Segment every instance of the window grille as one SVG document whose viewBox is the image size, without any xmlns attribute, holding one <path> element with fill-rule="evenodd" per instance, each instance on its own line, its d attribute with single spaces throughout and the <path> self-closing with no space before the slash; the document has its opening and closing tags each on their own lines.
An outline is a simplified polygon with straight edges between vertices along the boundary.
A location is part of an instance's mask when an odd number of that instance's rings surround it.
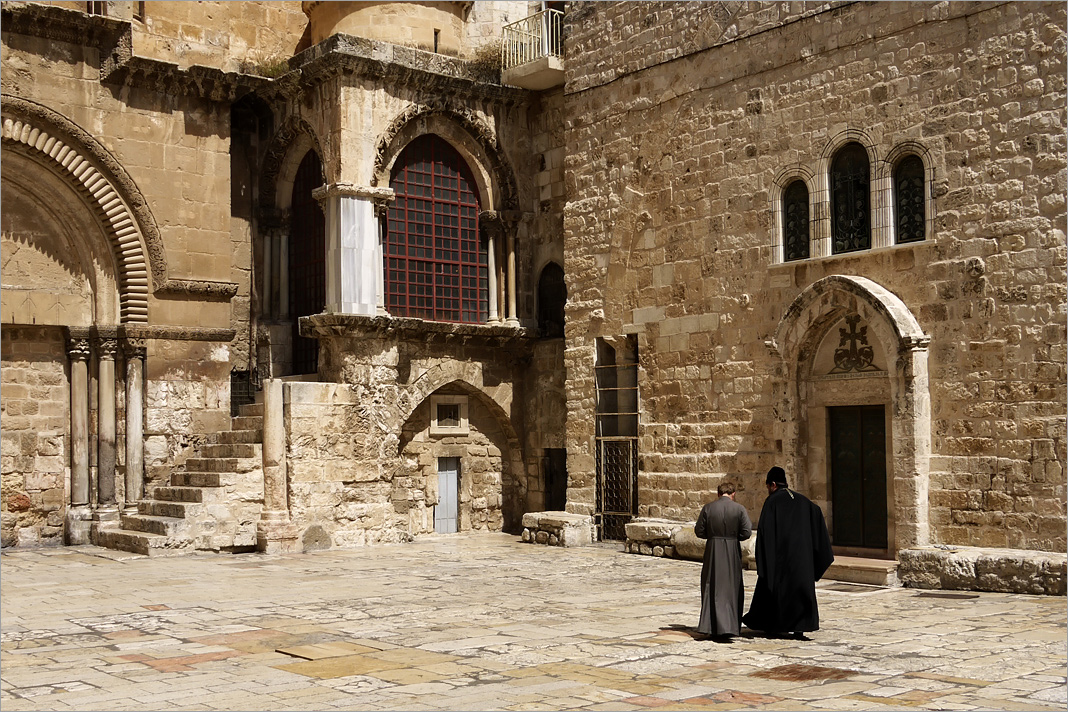
<svg viewBox="0 0 1068 712">
<path fill-rule="evenodd" d="M 861 144 L 852 142 L 845 145 L 835 156 L 831 167 L 833 253 L 837 254 L 871 248 L 870 210 L 870 187 L 869 162 L 867 152 Z"/>
<path fill-rule="evenodd" d="M 917 155 L 908 155 L 898 162 L 895 167 L 893 176 L 896 238 L 897 243 L 915 242 L 924 240 L 926 231 L 925 172 L 922 160 Z"/>
<path fill-rule="evenodd" d="M 92 15 L 107 16 L 107 2 L 94 2 L 86 2 L 86 13 Z"/>
<path fill-rule="evenodd" d="M 232 370 L 230 376 L 231 408 L 231 416 L 235 416 L 239 415 L 241 406 L 247 404 L 255 403 L 255 395 L 256 387 L 251 372 L 247 370 Z"/>
<path fill-rule="evenodd" d="M 448 322 L 477 323 L 484 321 L 488 312 L 488 253 L 479 233 L 479 195 L 470 170 L 458 152 L 444 140 L 434 135 L 425 135 L 411 142 L 398 157 L 390 185 L 396 197 L 389 210 L 385 281 L 389 312 L 393 315 Z"/>
<path fill-rule="evenodd" d="M 809 258 L 809 194 L 806 184 L 800 178 L 790 183 L 786 188 L 783 194 L 783 219 L 784 253 L 786 261 Z"/>
<path fill-rule="evenodd" d="M 597 463 L 596 513 L 599 517 L 599 534 L 601 539 L 626 539 L 625 525 L 637 512 L 638 433 L 637 342 L 632 336 L 620 341 L 618 350 L 602 339 L 597 339 L 597 361 L 595 367 L 595 378 L 597 395 L 596 412 L 596 451 Z"/>
</svg>

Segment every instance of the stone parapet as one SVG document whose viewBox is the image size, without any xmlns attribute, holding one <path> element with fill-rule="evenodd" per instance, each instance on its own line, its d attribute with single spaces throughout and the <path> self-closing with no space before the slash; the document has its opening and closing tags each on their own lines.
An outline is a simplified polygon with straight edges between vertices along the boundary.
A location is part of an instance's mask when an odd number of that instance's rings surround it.
<svg viewBox="0 0 1068 712">
<path fill-rule="evenodd" d="M 523 527 L 522 538 L 524 542 L 563 547 L 589 546 L 595 540 L 593 520 L 589 515 L 574 514 L 561 511 L 524 513 L 522 521 Z"/>
<path fill-rule="evenodd" d="M 629 553 L 699 561 L 703 558 L 705 540 L 697 537 L 694 531 L 695 522 L 680 522 L 666 519 L 646 518 L 636 518 L 625 525 L 627 538 L 625 544 L 625 550 Z M 756 537 L 755 531 L 749 540 L 741 542 L 743 567 L 750 570 L 755 570 L 754 548 Z"/>
<path fill-rule="evenodd" d="M 1066 595 L 1066 570 L 1068 566 L 1068 556 L 1062 553 L 994 548 L 931 546 L 900 551 L 898 574 L 904 586 L 928 589 L 973 590 L 997 592 L 1056 595 Z"/>
</svg>

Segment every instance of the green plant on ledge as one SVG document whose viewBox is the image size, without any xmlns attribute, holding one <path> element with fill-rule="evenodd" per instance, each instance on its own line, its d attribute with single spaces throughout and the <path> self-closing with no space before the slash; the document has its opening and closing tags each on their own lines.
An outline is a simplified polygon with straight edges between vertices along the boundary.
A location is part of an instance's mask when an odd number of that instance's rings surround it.
<svg viewBox="0 0 1068 712">
<path fill-rule="evenodd" d="M 495 40 L 483 44 L 476 48 L 471 59 L 467 63 L 473 78 L 480 81 L 496 83 L 500 82 L 503 44 L 501 40 Z"/>
</svg>

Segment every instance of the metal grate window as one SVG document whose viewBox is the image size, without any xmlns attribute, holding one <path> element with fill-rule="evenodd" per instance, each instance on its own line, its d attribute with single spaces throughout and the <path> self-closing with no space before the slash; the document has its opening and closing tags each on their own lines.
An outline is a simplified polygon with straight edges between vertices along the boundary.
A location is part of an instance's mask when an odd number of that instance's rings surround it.
<svg viewBox="0 0 1068 712">
<path fill-rule="evenodd" d="M 385 281 L 389 312 L 395 316 L 450 322 L 477 323 L 484 321 L 488 312 L 488 258 L 479 233 L 479 196 L 470 170 L 457 151 L 439 136 L 425 135 L 411 142 L 398 157 L 390 185 L 397 197 L 389 210 Z"/>
<path fill-rule="evenodd" d="M 843 146 L 834 157 L 831 172 L 831 185 L 833 253 L 841 253 L 871 248 L 870 211 L 870 165 L 866 149 L 856 141 Z"/>
<path fill-rule="evenodd" d="M 896 239 L 897 244 L 924 240 L 926 231 L 925 174 L 923 162 L 917 155 L 910 155 L 905 157 L 896 164 L 893 175 Z"/>
<path fill-rule="evenodd" d="M 632 336 L 618 341 L 616 349 L 604 339 L 597 339 L 597 358 L 595 373 L 597 394 L 596 417 L 596 450 L 597 464 L 596 512 L 599 516 L 601 539 L 625 539 L 625 524 L 638 512 L 637 485 L 638 459 L 637 439 L 639 419 L 637 377 L 637 342 Z"/>
<path fill-rule="evenodd" d="M 790 183 L 786 188 L 783 194 L 783 217 L 784 251 L 786 261 L 809 258 L 809 194 L 806 184 L 800 178 Z"/>
</svg>

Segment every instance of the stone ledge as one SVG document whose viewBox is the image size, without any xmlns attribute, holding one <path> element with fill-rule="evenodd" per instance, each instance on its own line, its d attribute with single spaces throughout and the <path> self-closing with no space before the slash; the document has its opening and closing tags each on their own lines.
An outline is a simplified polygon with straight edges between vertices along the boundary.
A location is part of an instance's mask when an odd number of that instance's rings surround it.
<svg viewBox="0 0 1068 712">
<path fill-rule="evenodd" d="M 593 520 L 591 516 L 558 511 L 549 511 L 545 512 L 531 512 L 523 515 L 522 522 L 524 529 L 521 537 L 524 542 L 563 547 L 577 547 L 591 545 L 595 539 Z"/>
<path fill-rule="evenodd" d="M 967 590 L 1032 594 L 1065 595 L 1068 569 L 1068 556 L 1061 553 L 993 548 L 931 546 L 900 551 L 898 574 L 904 586 L 928 589 Z"/>
<path fill-rule="evenodd" d="M 679 522 L 671 520 L 651 518 L 636 518 L 625 525 L 626 535 L 625 550 L 630 553 L 699 561 L 703 558 L 705 540 L 697 537 L 693 530 L 696 522 Z M 756 535 L 755 530 L 750 539 L 741 542 L 743 566 L 750 570 L 755 570 L 754 550 Z"/>
</svg>

